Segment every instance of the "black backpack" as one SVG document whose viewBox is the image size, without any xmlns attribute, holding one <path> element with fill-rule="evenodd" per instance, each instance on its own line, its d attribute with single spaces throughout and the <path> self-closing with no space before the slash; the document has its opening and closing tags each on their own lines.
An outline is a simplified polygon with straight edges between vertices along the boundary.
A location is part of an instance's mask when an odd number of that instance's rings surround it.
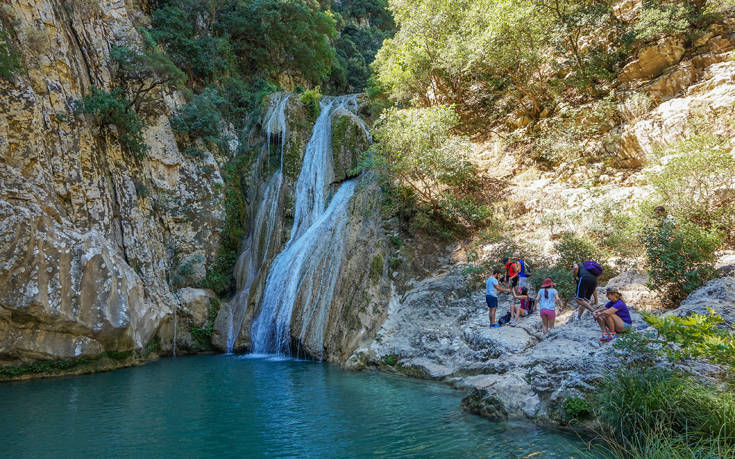
<svg viewBox="0 0 735 459">
<path fill-rule="evenodd" d="M 529 298 L 528 301 L 527 306 L 528 304 L 528 309 L 527 314 L 529 315 L 535 312 L 536 305 L 535 302 L 536 301 L 535 298 Z"/>
<path fill-rule="evenodd" d="M 498 320 L 498 325 L 502 326 L 510 322 L 511 317 L 511 313 L 509 312 L 506 313 L 506 314 L 499 319 Z"/>
</svg>

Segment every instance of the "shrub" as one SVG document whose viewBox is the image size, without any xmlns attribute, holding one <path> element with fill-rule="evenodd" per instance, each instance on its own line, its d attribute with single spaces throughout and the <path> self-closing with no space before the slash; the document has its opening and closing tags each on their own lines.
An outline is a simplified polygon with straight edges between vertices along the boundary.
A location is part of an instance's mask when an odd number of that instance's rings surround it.
<svg viewBox="0 0 735 459">
<path fill-rule="evenodd" d="M 192 327 L 190 330 L 191 335 L 200 347 L 205 350 L 212 347 L 211 341 L 214 329 L 214 323 L 219 312 L 221 305 L 220 301 L 215 298 L 210 298 L 210 304 L 208 308 L 208 314 L 207 321 L 201 328 L 197 327 Z"/>
<path fill-rule="evenodd" d="M 92 86 L 90 94 L 85 95 L 77 107 L 83 114 L 93 115 L 97 123 L 102 127 L 115 126 L 119 142 L 139 159 L 143 158 L 149 149 L 142 136 L 143 124 L 140 118 L 133 108 L 131 103 L 123 94 L 121 88 L 108 91 Z"/>
<path fill-rule="evenodd" d="M 634 24 L 630 31 L 625 35 L 624 40 L 628 42 L 644 42 L 649 41 L 664 35 L 679 35 L 688 31 L 690 27 L 689 19 L 694 12 L 693 8 L 686 2 L 681 1 L 663 2 L 655 0 L 647 0 L 643 2 L 643 8 L 639 15 L 638 19 Z"/>
<path fill-rule="evenodd" d="M 233 270 L 239 254 L 242 239 L 245 234 L 244 226 L 246 215 L 243 211 L 246 207 L 245 197 L 247 192 L 247 176 L 252 156 L 246 152 L 241 152 L 223 168 L 223 177 L 226 183 L 224 192 L 225 202 L 225 217 L 219 250 L 213 267 L 207 271 L 203 286 L 215 291 L 221 298 L 234 292 L 235 286 Z"/>
<path fill-rule="evenodd" d="M 592 413 L 592 407 L 589 401 L 583 398 L 575 397 L 574 396 L 565 398 L 563 405 L 565 411 L 570 420 L 579 420 L 588 418 Z"/>
<path fill-rule="evenodd" d="M 673 343 L 677 346 L 670 346 L 666 348 L 667 354 L 675 360 L 686 358 L 705 358 L 715 363 L 735 366 L 735 330 L 725 324 L 723 318 L 710 309 L 708 315 L 698 314 L 692 314 L 686 317 L 668 316 L 657 317 L 651 314 L 644 315 L 645 320 L 655 328 L 661 337 L 669 343 Z"/>
<path fill-rule="evenodd" d="M 563 267 L 571 269 L 573 263 L 589 260 L 597 261 L 602 265 L 606 258 L 590 239 L 584 236 L 580 236 L 572 232 L 568 231 L 561 234 L 560 238 L 554 245 L 554 249 L 557 254 L 559 264 Z"/>
<path fill-rule="evenodd" d="M 715 276 L 714 263 L 716 259 L 715 253 L 722 244 L 722 237 L 718 232 L 701 228 L 688 222 L 676 225 L 664 222 L 651 226 L 644 231 L 643 242 L 645 246 L 650 279 L 649 288 L 664 293 L 664 303 L 670 305 L 676 305 L 690 293 Z"/>
<path fill-rule="evenodd" d="M 219 108 L 226 102 L 219 95 L 216 89 L 206 88 L 203 92 L 197 95 L 189 102 L 181 108 L 171 121 L 172 127 L 174 131 L 180 134 L 185 134 L 192 138 L 198 138 L 208 142 L 219 142 L 222 125 L 222 116 Z"/>
<path fill-rule="evenodd" d="M 306 90 L 300 95 L 299 99 L 307 108 L 309 115 L 313 121 L 319 116 L 321 109 L 320 103 L 322 96 L 321 92 L 319 87 L 312 89 Z"/>
<path fill-rule="evenodd" d="M 15 74 L 22 68 L 17 54 L 14 48 L 8 38 L 6 32 L 0 23 L 0 77 L 4 78 L 8 80 L 12 79 Z"/>
<path fill-rule="evenodd" d="M 730 140 L 728 136 L 704 132 L 692 136 L 674 145 L 667 153 L 670 157 L 662 169 L 649 172 L 649 181 L 653 186 L 660 201 L 666 203 L 667 210 L 680 219 L 687 220 L 699 226 L 724 231 L 730 240 L 735 241 L 735 158 L 730 153 Z"/>
<path fill-rule="evenodd" d="M 576 284 L 571 271 L 571 267 L 557 265 L 552 267 L 539 267 L 533 269 L 530 278 L 531 283 L 537 287 L 542 285 L 544 279 L 548 277 L 558 284 L 555 288 L 563 299 L 568 300 L 573 297 L 576 291 Z"/>
</svg>

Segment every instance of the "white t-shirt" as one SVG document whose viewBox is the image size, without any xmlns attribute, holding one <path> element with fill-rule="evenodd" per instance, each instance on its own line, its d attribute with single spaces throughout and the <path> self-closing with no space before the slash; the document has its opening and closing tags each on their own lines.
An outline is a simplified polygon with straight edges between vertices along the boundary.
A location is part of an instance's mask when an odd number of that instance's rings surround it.
<svg viewBox="0 0 735 459">
<path fill-rule="evenodd" d="M 558 293 L 556 289 L 552 288 L 548 288 L 548 297 L 545 297 L 545 293 L 547 289 L 539 289 L 539 309 L 555 310 L 555 298 Z"/>
</svg>

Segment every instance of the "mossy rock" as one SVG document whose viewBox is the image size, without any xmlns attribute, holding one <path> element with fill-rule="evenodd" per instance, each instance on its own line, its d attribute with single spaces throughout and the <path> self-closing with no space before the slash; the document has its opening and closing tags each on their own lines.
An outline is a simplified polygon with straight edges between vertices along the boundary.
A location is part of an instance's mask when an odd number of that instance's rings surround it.
<svg viewBox="0 0 735 459">
<path fill-rule="evenodd" d="M 284 148 L 283 170 L 285 178 L 296 181 L 300 172 L 306 147 L 311 135 L 313 128 L 313 122 L 310 117 L 304 104 L 297 99 L 291 98 L 289 101 L 286 111 L 287 124 L 288 128 Z"/>
<path fill-rule="evenodd" d="M 369 147 L 369 141 L 359 121 L 354 115 L 347 111 L 339 110 L 334 115 L 332 122 L 332 134 L 333 162 L 335 178 L 335 182 L 340 182 L 356 175 L 354 171 L 358 164 L 360 157 Z"/>
</svg>

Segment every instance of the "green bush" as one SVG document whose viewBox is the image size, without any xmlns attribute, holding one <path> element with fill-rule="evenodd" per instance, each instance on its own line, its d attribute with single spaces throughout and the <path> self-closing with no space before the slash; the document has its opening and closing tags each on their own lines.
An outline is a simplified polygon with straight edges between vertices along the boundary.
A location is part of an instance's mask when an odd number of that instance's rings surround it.
<svg viewBox="0 0 735 459">
<path fill-rule="evenodd" d="M 172 127 L 174 131 L 180 134 L 185 134 L 192 138 L 199 138 L 205 141 L 211 142 L 218 141 L 222 127 L 222 119 L 220 108 L 225 102 L 218 94 L 215 89 L 207 88 L 202 93 L 197 95 L 189 102 L 181 108 L 171 121 Z"/>
<path fill-rule="evenodd" d="M 571 271 L 571 266 L 567 267 L 562 265 L 557 265 L 552 267 L 537 267 L 533 269 L 530 278 L 531 283 L 538 288 L 542 284 L 544 279 L 548 277 L 558 284 L 555 288 L 563 300 L 568 300 L 574 296 L 576 291 L 576 284 Z"/>
<path fill-rule="evenodd" d="M 651 367 L 633 367 L 620 370 L 603 380 L 597 391 L 597 400 L 594 411 L 603 432 L 603 437 L 613 451 L 646 451 L 658 437 L 673 445 L 679 445 L 671 453 L 684 448 L 706 449 L 715 444 L 731 451 L 735 445 L 735 399 L 730 392 L 721 392 L 691 377 L 666 369 Z"/>
<path fill-rule="evenodd" d="M 17 72 L 22 69 L 17 53 L 9 41 L 6 33 L 1 24 L 0 25 L 0 77 L 4 78 L 8 80 L 12 79 Z"/>
<path fill-rule="evenodd" d="M 299 98 L 300 102 L 302 102 L 307 108 L 310 117 L 312 122 L 317 119 L 321 111 L 320 100 L 321 102 L 322 95 L 318 86 L 316 88 L 303 91 Z"/>
<path fill-rule="evenodd" d="M 668 316 L 657 316 L 650 314 L 645 314 L 644 319 L 655 328 L 660 336 L 668 343 L 674 343 L 676 346 L 666 346 L 665 351 L 672 359 L 677 360 L 684 358 L 705 358 L 715 363 L 727 365 L 735 368 L 735 331 L 731 326 L 726 325 L 722 317 L 710 310 L 708 315 L 692 314 L 686 317 Z"/>
<path fill-rule="evenodd" d="M 668 2 L 662 2 L 658 0 L 645 0 L 643 3 L 643 8 L 639 15 L 638 19 L 634 24 L 629 32 L 625 35 L 624 40 L 628 42 L 638 41 L 641 42 L 646 42 L 664 35 L 680 35 L 686 33 L 690 28 L 690 18 L 694 14 L 694 10 L 690 4 L 686 1 L 676 0 Z"/>
<path fill-rule="evenodd" d="M 647 264 L 650 278 L 649 287 L 654 290 L 664 294 L 663 299 L 664 303 L 672 306 L 676 305 L 690 293 L 714 277 L 716 272 L 714 266 L 716 258 L 715 253 L 722 244 L 722 236 L 716 231 L 703 229 L 691 223 L 686 222 L 678 225 L 664 222 L 651 226 L 644 231 L 643 240 L 646 250 Z"/>
<path fill-rule="evenodd" d="M 676 144 L 665 152 L 669 159 L 662 168 L 657 168 L 649 173 L 649 181 L 653 186 L 658 200 L 666 204 L 667 210 L 678 219 L 689 221 L 701 227 L 723 231 L 730 241 L 735 242 L 735 158 L 730 153 L 730 139 L 728 135 L 709 133 L 713 128 L 708 124 L 712 121 L 705 118 L 703 132 L 692 136 Z"/>
<path fill-rule="evenodd" d="M 583 398 L 575 397 L 567 397 L 564 401 L 563 405 L 565 412 L 570 420 L 581 420 L 590 417 L 592 413 L 592 407 L 589 401 Z"/>
<path fill-rule="evenodd" d="M 149 149 L 142 136 L 143 124 L 140 118 L 133 108 L 131 101 L 124 97 L 121 89 L 115 89 L 108 91 L 92 86 L 90 94 L 85 95 L 77 107 L 82 113 L 93 116 L 98 124 L 102 127 L 115 126 L 118 138 L 121 144 L 138 158 L 142 159 Z"/>
<path fill-rule="evenodd" d="M 593 260 L 603 264 L 606 258 L 590 239 L 572 232 L 567 231 L 561 234 L 560 238 L 554 245 L 554 249 L 558 256 L 558 261 L 561 266 L 571 270 L 573 264 L 589 260 Z"/>
</svg>

